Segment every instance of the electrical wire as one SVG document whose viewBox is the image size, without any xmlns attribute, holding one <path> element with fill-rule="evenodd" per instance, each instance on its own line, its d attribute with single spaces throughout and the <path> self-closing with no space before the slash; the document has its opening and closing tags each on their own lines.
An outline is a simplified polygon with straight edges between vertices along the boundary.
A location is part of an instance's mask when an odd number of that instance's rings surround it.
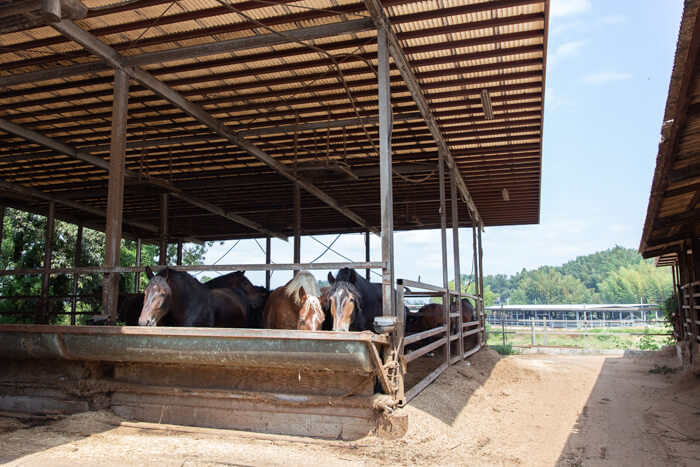
<svg viewBox="0 0 700 467">
<path fill-rule="evenodd" d="M 353 262 L 353 260 L 335 250 L 331 248 L 332 244 L 331 245 L 331 246 L 325 244 L 312 235 L 311 238 L 332 252 L 344 259 L 350 262 Z M 371 272 L 380 277 L 382 277 L 381 274 L 380 274 L 375 271 L 370 269 Z"/>
<path fill-rule="evenodd" d="M 229 248 L 220 258 L 215 261 L 212 265 L 216 265 L 217 264 L 236 247 L 241 240 L 239 238 L 234 244 L 234 245 Z M 193 275 L 196 276 L 200 274 L 205 271 L 200 271 L 196 273 Z"/>
</svg>

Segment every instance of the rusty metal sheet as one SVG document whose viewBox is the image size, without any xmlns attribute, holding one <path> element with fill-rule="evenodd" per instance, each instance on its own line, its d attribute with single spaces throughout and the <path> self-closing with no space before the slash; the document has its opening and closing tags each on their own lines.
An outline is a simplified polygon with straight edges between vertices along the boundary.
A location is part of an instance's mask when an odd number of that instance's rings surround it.
<svg viewBox="0 0 700 467">
<path fill-rule="evenodd" d="M 285 331 L 275 330 L 182 328 L 142 328 L 0 325 L 0 356 L 7 358 L 44 358 L 89 361 L 120 362 L 140 362 L 246 367 L 290 368 L 302 370 L 327 370 L 369 374 L 375 370 L 369 345 L 386 343 L 386 338 L 369 332 L 351 333 Z"/>
</svg>

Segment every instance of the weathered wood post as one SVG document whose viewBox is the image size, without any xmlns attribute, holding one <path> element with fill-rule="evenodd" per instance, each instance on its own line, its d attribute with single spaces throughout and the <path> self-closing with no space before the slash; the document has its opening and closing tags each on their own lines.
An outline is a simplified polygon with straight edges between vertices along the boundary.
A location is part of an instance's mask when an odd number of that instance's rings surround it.
<svg viewBox="0 0 700 467">
<path fill-rule="evenodd" d="M 267 234 L 266 241 L 266 251 L 265 249 L 266 257 L 266 264 L 269 265 L 271 264 L 271 236 Z M 266 287 L 269 291 L 271 280 L 271 271 L 267 268 L 265 273 L 266 283 Z"/>
<path fill-rule="evenodd" d="M 104 266 L 109 267 L 118 267 L 120 260 L 120 251 L 122 231 L 122 220 L 125 162 L 129 82 L 127 74 L 119 69 L 115 69 L 113 99 L 109 171 L 107 208 L 105 233 L 106 231 Z M 102 302 L 103 308 L 103 314 L 108 314 L 110 324 L 114 324 L 116 319 L 119 285 L 119 273 L 106 273 L 104 282 Z"/>
<path fill-rule="evenodd" d="M 298 182 L 293 182 L 294 222 L 294 229 L 293 262 L 296 264 L 300 263 L 301 237 L 301 205 L 300 188 Z M 293 273 L 295 275 L 299 272 L 296 268 Z"/>
<path fill-rule="evenodd" d="M 533 317 L 530 318 L 531 338 L 531 345 L 534 347 L 536 343 L 535 330 L 535 321 Z"/>
<path fill-rule="evenodd" d="M 159 265 L 163 266 L 167 264 L 168 229 L 168 193 L 162 193 L 160 199 L 160 224 L 159 233 L 160 237 L 159 260 Z"/>
<path fill-rule="evenodd" d="M 35 324 L 48 324 L 50 318 L 49 314 L 50 308 L 49 296 L 50 284 L 50 274 L 52 255 L 55 219 L 55 201 L 52 199 L 49 203 L 47 218 L 44 252 L 43 270 L 40 301 L 35 318 Z"/>
<path fill-rule="evenodd" d="M 392 112 L 390 98 L 390 67 L 389 58 L 390 54 L 387 34 L 383 27 L 377 29 L 378 53 L 378 80 L 379 134 L 380 170 L 381 230 L 382 248 L 382 280 L 383 314 L 389 316 L 397 316 L 394 293 L 394 255 L 393 232 L 393 200 L 391 138 Z"/>
<path fill-rule="evenodd" d="M 586 344 L 585 343 L 585 348 L 588 349 L 590 348 L 589 343 L 588 325 L 587 320 L 587 314 L 586 309 L 584 303 L 583 316 L 583 323 L 585 336 L 585 340 Z"/>
<path fill-rule="evenodd" d="M 543 340 L 544 346 L 547 346 L 548 344 L 547 331 L 547 317 L 543 318 Z"/>
<path fill-rule="evenodd" d="M 478 333 L 480 337 L 480 343 L 485 343 L 483 339 L 485 312 L 484 286 L 483 281 L 483 258 L 482 235 L 481 227 L 478 225 L 478 247 L 479 269 L 478 267 L 479 275 L 479 290 L 480 304 L 478 316 L 479 326 L 480 332 Z"/>
<path fill-rule="evenodd" d="M 176 264 L 181 267 L 183 260 L 183 244 L 182 239 L 178 239 L 177 246 L 177 255 Z"/>
<path fill-rule="evenodd" d="M 141 238 L 137 238 L 136 249 L 136 266 L 140 266 L 141 264 L 142 242 Z M 133 288 L 134 293 L 140 293 L 140 272 L 134 272 L 134 290 Z"/>
<path fill-rule="evenodd" d="M 449 284 L 447 258 L 447 250 L 446 227 L 447 223 L 446 216 L 445 176 L 444 163 L 445 156 L 443 152 L 439 150 L 438 157 L 439 192 L 440 205 L 439 209 L 441 230 L 441 247 L 442 269 L 444 294 L 443 297 L 443 324 L 445 328 L 446 344 L 445 342 L 444 359 L 446 364 L 450 365 L 451 330 L 450 321 L 451 295 L 449 291 Z"/>
<path fill-rule="evenodd" d="M 457 174 L 456 170 L 452 170 L 450 180 L 450 190 L 452 213 L 451 212 L 452 227 L 454 275 L 455 279 L 455 284 L 454 289 L 458 294 L 456 298 L 457 302 L 456 310 L 459 314 L 457 319 L 458 325 L 458 350 L 460 358 L 464 358 L 463 318 L 462 309 L 461 286 L 460 256 L 459 243 L 459 219 L 458 206 L 457 183 L 456 178 Z"/>
<path fill-rule="evenodd" d="M 72 286 L 71 309 L 71 325 L 76 325 L 77 294 L 78 292 L 78 285 L 79 273 L 74 273 L 72 279 Z M 77 233 L 74 258 L 74 267 L 80 267 L 80 259 L 82 251 L 83 227 L 82 222 L 77 225 Z"/>
<path fill-rule="evenodd" d="M 366 262 L 370 262 L 371 258 L 370 251 L 370 232 L 369 230 L 364 233 L 365 239 L 365 260 Z M 370 268 L 366 268 L 365 273 L 365 277 L 367 281 L 370 281 L 370 273 L 371 269 Z"/>
</svg>

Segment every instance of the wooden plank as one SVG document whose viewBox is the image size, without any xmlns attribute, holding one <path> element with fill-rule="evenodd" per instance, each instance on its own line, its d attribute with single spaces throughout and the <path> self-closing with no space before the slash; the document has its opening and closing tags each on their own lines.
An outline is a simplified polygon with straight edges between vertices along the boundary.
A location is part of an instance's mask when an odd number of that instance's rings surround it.
<svg viewBox="0 0 700 467">
<path fill-rule="evenodd" d="M 443 325 L 442 326 L 435 328 L 427 330 L 414 334 L 404 337 L 404 346 L 420 341 L 432 336 L 445 332 L 447 326 Z"/>
<path fill-rule="evenodd" d="M 437 369 L 432 372 L 425 378 L 415 385 L 410 389 L 406 392 L 404 405 L 409 402 L 431 383 L 436 379 L 448 368 L 447 364 L 443 363 Z"/>
<path fill-rule="evenodd" d="M 408 363 L 438 348 L 447 343 L 447 337 L 443 337 L 438 340 L 421 348 L 407 354 L 404 357 L 405 362 Z"/>
</svg>

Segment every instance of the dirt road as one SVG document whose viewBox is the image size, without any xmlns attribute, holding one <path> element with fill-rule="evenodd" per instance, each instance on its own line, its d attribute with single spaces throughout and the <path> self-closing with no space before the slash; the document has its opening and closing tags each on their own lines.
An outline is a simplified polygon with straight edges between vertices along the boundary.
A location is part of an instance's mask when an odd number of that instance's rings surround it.
<svg viewBox="0 0 700 467">
<path fill-rule="evenodd" d="M 472 357 L 468 365 L 463 363 L 449 369 L 405 409 L 409 414 L 409 431 L 403 439 L 392 441 L 369 437 L 352 443 L 305 440 L 289 441 L 258 439 L 230 432 L 211 434 L 148 430 L 114 426 L 114 417 L 106 413 L 81 414 L 38 426 L 0 418 L 0 461 L 15 465 L 135 464 L 142 465 L 321 465 L 369 464 L 476 465 L 697 465 L 700 461 L 700 386 L 698 378 L 688 379 L 677 373 L 649 373 L 656 368 L 676 368 L 677 363 L 670 349 L 654 355 L 616 357 L 600 356 L 513 356 L 501 359 L 493 351 L 485 350 Z"/>
</svg>

